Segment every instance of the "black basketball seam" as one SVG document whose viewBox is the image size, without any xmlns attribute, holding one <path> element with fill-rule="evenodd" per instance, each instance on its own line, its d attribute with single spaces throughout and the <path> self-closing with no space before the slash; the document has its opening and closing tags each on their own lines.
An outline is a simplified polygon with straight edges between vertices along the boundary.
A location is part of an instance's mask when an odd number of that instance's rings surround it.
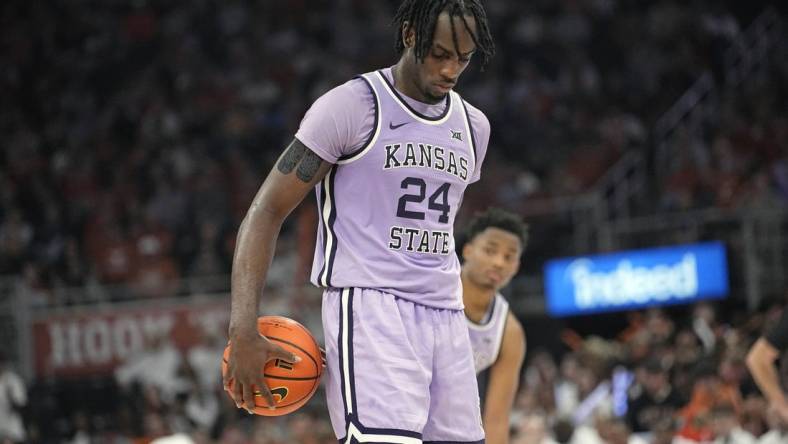
<svg viewBox="0 0 788 444">
<path fill-rule="evenodd" d="M 307 377 L 285 377 L 275 376 L 269 375 L 264 373 L 264 377 L 271 379 L 282 380 L 304 381 L 319 379 L 320 377 L 321 376 Z"/>
<path fill-rule="evenodd" d="M 316 370 L 316 378 L 319 378 L 322 374 L 322 366 L 318 366 L 316 360 L 312 357 L 310 353 L 298 345 L 275 336 L 266 336 L 269 340 L 273 340 L 290 345 L 296 348 L 301 351 L 305 355 L 310 358 L 314 365 Z M 318 343 L 314 338 L 309 330 L 301 324 L 294 321 L 293 325 L 300 328 L 316 344 Z M 230 364 L 227 360 L 223 358 L 223 362 L 226 364 Z M 318 344 L 318 350 L 322 356 L 322 351 Z M 312 379 L 311 377 L 306 379 Z"/>
<path fill-rule="evenodd" d="M 281 380 L 311 380 L 318 379 L 323 375 L 319 374 L 318 375 L 311 377 L 292 377 L 276 376 L 265 373 L 262 375 L 267 378 Z M 229 364 L 227 360 L 223 358 L 223 362 L 228 365 Z"/>
<path fill-rule="evenodd" d="M 297 321 L 292 319 L 289 319 L 290 322 L 278 324 L 284 327 L 298 327 L 317 345 L 322 359 L 325 355 L 325 351 L 319 345 L 314 337 L 308 329 L 304 325 Z M 294 344 L 277 337 L 270 336 L 264 335 L 268 338 L 274 338 L 282 342 L 286 343 L 295 347 L 302 351 L 306 354 L 311 358 L 311 354 L 307 353 L 304 349 Z M 276 316 L 266 316 L 263 318 L 276 318 Z M 321 370 L 318 374 L 322 374 Z M 312 359 L 313 363 L 316 360 Z"/>
<path fill-rule="evenodd" d="M 316 376 L 307 378 L 285 377 L 270 376 L 264 373 L 263 376 L 267 378 L 279 380 L 314 381 L 312 387 L 307 394 L 300 398 L 287 404 L 278 404 L 274 407 L 277 409 L 291 406 L 300 402 L 313 396 L 319 386 L 319 380 L 322 375 L 323 366 L 318 366 L 317 361 L 312 357 L 310 353 L 298 345 L 275 336 L 264 336 L 270 340 L 275 340 L 282 343 L 287 344 L 299 350 L 313 362 L 316 370 Z M 294 325 L 302 329 L 318 347 L 318 350 L 321 354 L 321 359 L 323 351 L 309 330 L 301 324 L 294 320 Z M 225 364 L 229 364 L 227 360 L 223 357 L 222 359 Z M 256 407 L 261 407 L 266 408 L 268 405 L 258 406 L 254 403 Z"/>
<path fill-rule="evenodd" d="M 293 401 L 288 404 L 281 404 L 277 403 L 275 407 L 275 409 L 286 407 L 288 407 L 312 396 L 313 396 L 316 391 L 316 390 L 319 385 L 318 383 L 314 383 L 312 389 L 304 396 L 295 401 Z M 257 407 L 263 407 L 267 408 L 268 406 L 267 405 L 261 406 L 257 406 L 256 402 L 255 405 Z"/>
<path fill-rule="evenodd" d="M 311 354 L 301 347 L 291 342 L 277 337 L 271 336 L 266 336 L 267 339 L 271 340 L 275 340 L 282 343 L 287 344 L 299 350 L 311 360 L 315 366 L 316 369 L 320 369 L 315 359 L 311 355 Z M 320 374 L 320 370 L 318 370 L 318 374 Z M 313 339 L 314 342 L 314 338 Z"/>
<path fill-rule="evenodd" d="M 312 338 L 315 343 L 317 343 L 310 331 L 303 325 L 300 323 L 296 321 L 293 321 L 295 325 L 296 326 L 300 328 L 311 338 Z"/>
<path fill-rule="evenodd" d="M 319 385 L 319 376 L 311 378 L 296 378 L 276 377 L 268 376 L 264 374 L 264 376 L 272 379 L 285 380 L 310 380 L 314 381 L 313 386 L 307 394 L 299 399 L 288 404 L 278 404 L 274 407 L 277 408 L 288 407 L 314 395 Z M 255 403 L 255 407 L 267 407 L 267 405 L 259 406 Z M 223 362 L 227 363 L 227 360 L 223 359 Z"/>
<path fill-rule="evenodd" d="M 318 376 L 314 378 L 309 378 L 313 381 L 313 387 L 307 394 L 300 398 L 287 404 L 277 404 L 275 408 L 281 408 L 290 406 L 309 398 L 314 395 L 319 385 L 319 378 L 322 373 L 322 368 L 319 368 L 315 359 L 305 350 L 301 347 L 293 343 L 274 336 L 265 336 L 270 340 L 275 340 L 292 346 L 303 352 L 303 354 L 310 358 L 315 366 Z M 314 342 L 317 343 L 309 332 L 303 327 L 302 327 Z M 301 326 L 299 322 L 298 326 Z"/>
<path fill-rule="evenodd" d="M 282 322 L 276 319 L 278 318 L 282 320 L 282 316 L 259 316 L 261 317 L 257 320 L 261 319 L 265 321 L 271 321 L 274 325 L 278 325 L 284 327 L 298 327 L 302 329 L 306 335 L 310 337 L 317 345 L 317 341 L 310 331 L 303 324 L 299 322 L 294 319 L 286 318 L 288 322 Z"/>
<path fill-rule="evenodd" d="M 300 323 L 296 321 L 294 321 L 296 326 L 300 328 L 308 337 L 310 337 L 315 344 L 318 345 L 318 349 L 321 354 L 321 358 L 322 357 L 326 354 L 325 353 L 309 330 L 303 325 Z"/>
</svg>

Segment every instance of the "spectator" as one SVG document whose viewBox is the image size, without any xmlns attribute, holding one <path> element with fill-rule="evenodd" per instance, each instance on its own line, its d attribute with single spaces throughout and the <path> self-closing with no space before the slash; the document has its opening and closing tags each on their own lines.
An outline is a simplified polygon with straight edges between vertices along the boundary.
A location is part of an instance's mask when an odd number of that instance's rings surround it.
<svg viewBox="0 0 788 444">
<path fill-rule="evenodd" d="M 722 404 L 716 406 L 711 410 L 711 414 L 715 439 L 713 444 L 755 444 L 757 440 L 749 433 L 741 428 L 735 410 L 731 404 Z"/>
<path fill-rule="evenodd" d="M 606 444 L 647 444 L 646 441 L 636 435 L 632 434 L 631 430 L 627 425 L 625 421 L 620 418 L 609 418 L 597 425 L 600 435 Z"/>
<path fill-rule="evenodd" d="M 766 417 L 769 427 L 769 431 L 759 437 L 758 444 L 780 444 L 788 442 L 788 426 L 776 411 L 777 410 L 767 410 Z"/>
<path fill-rule="evenodd" d="M 558 418 L 552 428 L 555 441 L 559 444 L 566 444 L 570 443 L 573 437 L 574 431 L 574 427 L 570 419 L 563 418 Z"/>
<path fill-rule="evenodd" d="M 676 431 L 676 425 L 673 417 L 663 417 L 653 425 L 652 429 L 650 430 L 652 438 L 651 444 L 676 444 L 674 438 Z"/>
<path fill-rule="evenodd" d="M 29 247 L 34 235 L 34 230 L 32 226 L 24 220 L 21 211 L 16 210 L 11 212 L 6 217 L 5 221 L 0 224 L 0 274 L 11 274 L 20 272 L 25 258 L 29 253 Z"/>
<path fill-rule="evenodd" d="M 765 434 L 770 428 L 767 418 L 768 404 L 764 398 L 756 394 L 750 394 L 744 401 L 742 411 L 740 418 L 741 427 L 755 437 L 759 437 Z"/>
<path fill-rule="evenodd" d="M 646 363 L 638 374 L 642 374 L 641 388 L 629 401 L 627 413 L 627 421 L 633 432 L 646 432 L 654 429 L 662 419 L 672 417 L 683 404 L 683 399 L 671 386 L 668 374 L 660 362 L 652 359 Z"/>
<path fill-rule="evenodd" d="M 557 444 L 549 434 L 545 416 L 537 413 L 527 415 L 521 419 L 516 429 L 516 437 L 512 442 L 515 444 Z"/>
<path fill-rule="evenodd" d="M 720 405 L 729 405 L 736 409 L 739 400 L 734 392 L 724 389 L 716 369 L 718 365 L 713 362 L 700 362 L 694 373 L 694 385 L 689 403 L 680 410 L 679 415 L 685 423 L 679 433 L 682 437 L 699 441 L 713 438 L 713 432 L 711 420 L 711 410 Z"/>
<path fill-rule="evenodd" d="M 26 441 L 26 433 L 22 415 L 23 409 L 27 404 L 27 390 L 24 382 L 20 376 L 11 368 L 11 364 L 4 352 L 0 349 L 0 442 L 4 442 L 9 439 L 12 443 L 21 443 Z"/>
<path fill-rule="evenodd" d="M 174 401 L 176 394 L 182 391 L 186 383 L 179 375 L 182 363 L 182 357 L 180 353 L 170 342 L 166 335 L 162 333 L 151 333 L 146 338 L 147 345 L 137 353 L 129 356 L 126 360 L 115 372 L 115 378 L 122 387 L 130 389 L 132 384 L 137 383 L 150 401 L 157 405 L 163 403 L 170 404 Z M 156 418 L 147 418 L 151 425 L 157 425 Z"/>
<path fill-rule="evenodd" d="M 573 413 L 579 402 L 579 390 L 578 386 L 579 380 L 579 364 L 576 355 L 571 353 L 566 353 L 561 361 L 560 368 L 560 377 L 556 383 L 555 387 L 556 409 L 557 416 L 568 417 Z"/>
</svg>

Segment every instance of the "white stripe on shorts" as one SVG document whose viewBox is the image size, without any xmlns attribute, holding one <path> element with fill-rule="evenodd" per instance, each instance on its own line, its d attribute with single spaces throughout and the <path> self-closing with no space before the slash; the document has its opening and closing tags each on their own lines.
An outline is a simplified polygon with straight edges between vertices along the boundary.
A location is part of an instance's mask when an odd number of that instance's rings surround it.
<svg viewBox="0 0 788 444">
<path fill-rule="evenodd" d="M 342 370 L 344 382 L 346 409 L 348 415 L 352 414 L 352 382 L 350 377 L 349 362 L 350 357 L 349 354 L 350 347 L 349 340 L 349 331 L 350 326 L 348 309 L 351 290 L 350 288 L 342 288 L 341 305 L 342 315 L 341 326 L 342 336 L 341 340 L 342 352 L 342 360 L 343 368 Z"/>
</svg>

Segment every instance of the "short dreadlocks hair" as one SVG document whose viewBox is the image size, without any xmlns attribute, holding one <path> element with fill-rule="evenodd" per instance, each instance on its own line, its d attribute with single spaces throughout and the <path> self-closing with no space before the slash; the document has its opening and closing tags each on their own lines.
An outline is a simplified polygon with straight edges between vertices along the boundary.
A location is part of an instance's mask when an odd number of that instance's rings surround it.
<svg viewBox="0 0 788 444">
<path fill-rule="evenodd" d="M 447 11 L 451 17 L 459 17 L 467 31 L 471 36 L 477 49 L 482 55 L 482 69 L 486 66 L 496 51 L 490 32 L 486 14 L 479 0 L 404 0 L 397 11 L 393 23 L 397 26 L 395 50 L 400 54 L 406 49 L 402 34 L 402 26 L 406 21 L 415 34 L 415 41 L 414 50 L 416 59 L 422 61 L 431 48 L 437 19 L 441 12 Z M 473 16 L 475 20 L 477 29 L 476 34 L 472 31 L 465 17 L 466 15 Z M 457 31 L 453 20 L 451 20 L 452 32 L 455 48 L 458 48 Z"/>
<path fill-rule="evenodd" d="M 463 236 L 464 242 L 471 242 L 475 237 L 488 228 L 492 227 L 497 228 L 515 235 L 519 238 L 523 251 L 527 245 L 528 235 L 528 225 L 522 221 L 521 217 L 508 211 L 496 207 L 492 207 L 481 213 L 477 213 L 470 222 Z"/>
</svg>

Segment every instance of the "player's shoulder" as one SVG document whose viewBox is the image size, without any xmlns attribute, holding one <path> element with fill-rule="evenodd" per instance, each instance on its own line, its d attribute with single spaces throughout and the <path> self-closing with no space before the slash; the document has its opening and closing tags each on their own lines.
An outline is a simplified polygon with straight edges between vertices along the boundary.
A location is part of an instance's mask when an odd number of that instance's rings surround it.
<svg viewBox="0 0 788 444">
<path fill-rule="evenodd" d="M 501 344 L 500 361 L 504 361 L 510 363 L 521 363 L 525 356 L 526 350 L 526 339 L 524 329 L 519 321 L 509 309 L 502 337 Z"/>
<path fill-rule="evenodd" d="M 518 336 L 524 338 L 525 336 L 525 331 L 522 325 L 515 315 L 514 315 L 510 309 L 507 314 L 506 324 L 504 330 L 504 336 Z"/>
<path fill-rule="evenodd" d="M 334 142 L 338 145 L 344 146 L 356 138 L 356 132 L 363 127 L 364 122 L 374 120 L 375 106 L 375 100 L 365 80 L 358 78 L 354 78 L 328 90 L 316 99 L 307 112 L 297 135 L 311 140 L 298 139 L 314 150 L 316 147 L 311 145 L 326 144 L 324 138 L 325 134 L 307 134 L 306 128 L 336 128 L 330 132 L 344 134 L 344 139 Z"/>
<path fill-rule="evenodd" d="M 469 119 L 477 132 L 489 132 L 490 124 L 488 119 L 484 112 L 464 98 L 461 98 L 465 106 L 466 111 L 468 115 Z"/>
<path fill-rule="evenodd" d="M 362 104 L 372 100 L 372 93 L 366 81 L 360 77 L 355 77 L 347 81 L 330 89 L 321 95 L 317 100 L 319 102 L 328 102 L 351 105 L 355 103 Z"/>
</svg>

